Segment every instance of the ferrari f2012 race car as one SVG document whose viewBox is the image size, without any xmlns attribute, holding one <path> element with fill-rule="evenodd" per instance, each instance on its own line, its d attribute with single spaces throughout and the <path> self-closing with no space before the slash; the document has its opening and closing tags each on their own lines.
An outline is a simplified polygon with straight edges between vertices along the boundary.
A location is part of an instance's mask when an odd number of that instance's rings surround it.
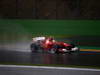
<svg viewBox="0 0 100 75">
<path fill-rule="evenodd" d="M 66 53 L 79 52 L 79 48 L 74 45 L 75 44 L 71 44 L 63 42 L 58 42 L 53 39 L 54 38 L 48 37 L 37 37 L 33 38 L 33 41 L 30 46 L 32 52 L 44 52 L 57 53 Z"/>
</svg>

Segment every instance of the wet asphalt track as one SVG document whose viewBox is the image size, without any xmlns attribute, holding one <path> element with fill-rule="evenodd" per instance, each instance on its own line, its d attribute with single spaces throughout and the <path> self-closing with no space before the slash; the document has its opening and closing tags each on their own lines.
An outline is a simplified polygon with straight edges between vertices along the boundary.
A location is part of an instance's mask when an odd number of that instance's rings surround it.
<svg viewBox="0 0 100 75">
<path fill-rule="evenodd" d="M 22 39 L 17 41 L 12 41 L 11 43 L 11 39 L 8 43 L 8 41 L 4 41 L 0 43 L 0 63 L 7 63 L 14 64 L 12 63 L 19 64 L 51 64 L 66 65 L 78 65 L 85 66 L 83 65 L 88 66 L 95 66 L 100 67 L 100 53 L 96 54 L 97 53 L 89 54 L 85 53 L 73 54 L 58 54 L 42 53 L 31 53 L 30 50 L 30 43 L 32 42 L 29 37 L 25 37 L 25 35 L 23 39 L 22 37 Z M 67 39 L 57 39 L 60 41 L 65 41 L 69 39 Z M 71 39 L 69 40 L 73 40 L 73 41 L 77 39 L 77 36 L 76 38 L 74 37 L 76 39 Z M 78 40 L 80 38 L 79 36 Z"/>
<path fill-rule="evenodd" d="M 88 66 L 95 66 L 100 67 L 100 54 L 81 54 L 83 53 L 77 54 L 57 54 L 43 53 L 39 53 L 23 52 L 16 51 L 6 50 L 0 50 L 0 63 L 13 64 L 50 64 L 67 65 L 65 66 L 70 65 L 78 65 L 85 66 L 83 65 Z M 0 67 L 0 75 L 100 75 L 100 71 L 95 71 L 81 70 L 63 69 L 51 69 L 35 68 L 27 68 L 23 67 L 25 68 L 21 67 L 22 68 L 14 67 Z"/>
<path fill-rule="evenodd" d="M 9 63 L 14 64 L 12 63 L 21 64 L 53 64 L 64 65 L 68 66 L 66 65 L 74 65 L 89 66 L 95 66 L 100 67 L 100 54 L 94 54 L 96 53 L 92 54 L 81 53 L 77 54 L 57 54 L 43 53 L 38 53 L 24 52 L 14 51 L 4 50 L 0 50 L 0 63 Z"/>
</svg>

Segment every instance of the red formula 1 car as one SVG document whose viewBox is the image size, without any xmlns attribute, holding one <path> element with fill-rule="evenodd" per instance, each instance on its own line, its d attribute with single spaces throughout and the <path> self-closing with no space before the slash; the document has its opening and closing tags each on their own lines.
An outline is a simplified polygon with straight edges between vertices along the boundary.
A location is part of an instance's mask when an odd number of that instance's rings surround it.
<svg viewBox="0 0 100 75">
<path fill-rule="evenodd" d="M 32 43 L 30 46 L 32 52 L 44 52 L 57 53 L 65 53 L 78 52 L 79 50 L 79 48 L 72 44 L 62 42 L 58 42 L 51 38 L 47 38 L 49 39 L 42 40 L 38 40 Z"/>
</svg>

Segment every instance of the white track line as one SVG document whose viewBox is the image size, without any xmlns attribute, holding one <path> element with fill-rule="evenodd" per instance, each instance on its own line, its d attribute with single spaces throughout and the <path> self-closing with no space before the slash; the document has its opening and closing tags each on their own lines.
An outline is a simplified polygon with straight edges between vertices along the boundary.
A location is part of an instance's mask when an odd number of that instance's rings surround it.
<svg viewBox="0 0 100 75">
<path fill-rule="evenodd" d="M 13 67 L 20 68 L 37 68 L 48 69 L 52 69 L 65 70 L 76 70 L 89 71 L 99 71 L 100 73 L 100 69 L 95 69 L 83 68 L 77 68 L 65 67 L 53 67 L 41 66 L 28 66 L 16 65 L 0 65 L 0 67 L 10 67 L 15 68 Z"/>
</svg>

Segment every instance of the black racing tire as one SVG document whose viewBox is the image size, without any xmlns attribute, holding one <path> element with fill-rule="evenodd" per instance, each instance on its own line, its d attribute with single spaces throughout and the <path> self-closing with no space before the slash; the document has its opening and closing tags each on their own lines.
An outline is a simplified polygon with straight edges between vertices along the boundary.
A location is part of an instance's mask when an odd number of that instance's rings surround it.
<svg viewBox="0 0 100 75">
<path fill-rule="evenodd" d="M 75 52 L 78 54 L 80 53 L 80 48 L 77 48 L 79 49 Z"/>
<path fill-rule="evenodd" d="M 38 52 L 38 46 L 34 43 L 33 42 L 30 46 L 31 52 L 34 53 L 34 52 Z"/>
<path fill-rule="evenodd" d="M 59 53 L 58 48 L 59 50 L 59 45 L 53 45 L 52 49 L 50 50 L 57 54 Z"/>
<path fill-rule="evenodd" d="M 80 53 L 80 48 L 77 48 L 79 49 L 75 51 L 72 51 L 70 52 L 76 55 L 79 55 Z"/>
</svg>

